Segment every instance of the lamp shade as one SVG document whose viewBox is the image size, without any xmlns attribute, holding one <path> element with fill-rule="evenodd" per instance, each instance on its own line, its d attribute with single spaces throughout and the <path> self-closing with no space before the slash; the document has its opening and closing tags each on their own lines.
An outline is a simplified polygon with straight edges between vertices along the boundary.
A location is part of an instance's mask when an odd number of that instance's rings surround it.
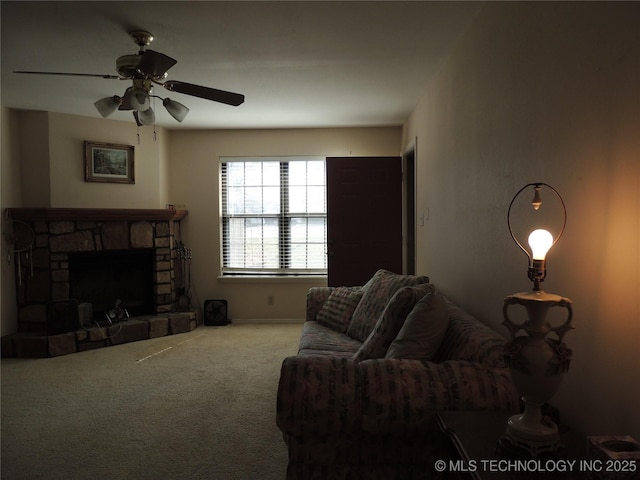
<svg viewBox="0 0 640 480">
<path fill-rule="evenodd" d="M 189 109 L 181 103 L 174 101 L 166 97 L 163 101 L 164 106 L 173 118 L 177 120 L 178 122 L 182 122 L 188 113 Z"/>
<path fill-rule="evenodd" d="M 150 108 L 150 101 L 149 94 L 143 89 L 136 88 L 131 91 L 129 100 L 131 108 L 140 112 L 144 112 Z"/>
<path fill-rule="evenodd" d="M 116 95 L 117 96 L 112 96 L 103 98 L 95 102 L 94 105 L 104 119 L 109 116 L 115 112 L 122 103 L 122 98 Z"/>
</svg>

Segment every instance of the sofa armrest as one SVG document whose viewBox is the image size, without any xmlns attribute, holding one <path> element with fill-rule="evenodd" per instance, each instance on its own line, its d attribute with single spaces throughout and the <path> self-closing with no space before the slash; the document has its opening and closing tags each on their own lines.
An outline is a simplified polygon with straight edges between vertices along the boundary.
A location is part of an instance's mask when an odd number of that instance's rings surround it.
<svg viewBox="0 0 640 480">
<path fill-rule="evenodd" d="M 316 317 L 322 306 L 329 297 L 334 288 L 335 287 L 312 287 L 307 291 L 306 304 L 306 321 L 315 321 Z"/>
<path fill-rule="evenodd" d="M 397 433 L 426 430 L 435 412 L 442 410 L 502 410 L 516 412 L 520 410 L 519 395 L 512 382 L 508 368 L 496 368 L 486 367 L 474 362 L 454 360 L 437 363 L 409 360 L 386 359 L 377 359 L 360 362 L 363 389 L 362 396 L 362 429 L 371 433 Z"/>
<path fill-rule="evenodd" d="M 437 362 L 443 362 L 449 360 L 462 360 L 472 362 L 476 362 L 488 367 L 502 368 L 507 367 L 504 354 L 504 347 L 507 342 L 506 337 L 487 326 L 446 298 L 449 314 L 449 323 L 440 347 L 433 360 Z"/>
<path fill-rule="evenodd" d="M 283 433 L 293 435 L 312 434 L 323 435 L 329 433 L 347 433 L 354 430 L 361 420 L 361 402 L 358 394 L 361 390 L 359 368 L 351 359 L 334 357 L 312 356 L 308 357 L 292 356 L 283 361 L 278 389 L 276 423 Z"/>
</svg>

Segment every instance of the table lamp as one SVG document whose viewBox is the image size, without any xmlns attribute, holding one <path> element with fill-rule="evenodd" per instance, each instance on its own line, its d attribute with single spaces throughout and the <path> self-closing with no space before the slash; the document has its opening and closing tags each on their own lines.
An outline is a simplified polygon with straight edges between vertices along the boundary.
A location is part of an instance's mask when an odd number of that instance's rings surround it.
<svg viewBox="0 0 640 480">
<path fill-rule="evenodd" d="M 564 448 L 560 440 L 557 425 L 542 413 L 542 407 L 556 392 L 565 374 L 568 370 L 572 352 L 563 341 L 564 335 L 572 329 L 572 301 L 566 298 L 545 292 L 539 287 L 546 277 L 547 254 L 560 238 L 566 225 L 566 209 L 562 198 L 554 188 L 544 183 L 530 183 L 521 188 L 512 199 L 507 216 L 509 231 L 516 244 L 526 253 L 529 260 L 528 277 L 533 283 L 533 291 L 514 294 L 505 298 L 503 305 L 503 322 L 510 334 L 511 340 L 505 347 L 505 357 L 515 385 L 522 397 L 525 411 L 509 418 L 505 434 L 498 441 L 498 451 L 505 456 L 530 458 L 562 456 Z M 533 221 L 528 238 L 529 250 L 525 247 L 512 228 L 512 209 L 517 198 L 528 189 L 533 189 L 533 198 L 528 209 Z M 559 201 L 561 217 L 560 226 L 554 239 L 548 228 L 541 228 L 542 219 L 536 216 L 547 208 L 542 199 L 542 190 L 551 192 Z M 552 307 L 566 308 L 566 318 L 557 325 L 548 319 L 547 315 Z M 511 319 L 510 314 L 516 305 L 526 309 L 526 320 L 518 321 Z"/>
</svg>

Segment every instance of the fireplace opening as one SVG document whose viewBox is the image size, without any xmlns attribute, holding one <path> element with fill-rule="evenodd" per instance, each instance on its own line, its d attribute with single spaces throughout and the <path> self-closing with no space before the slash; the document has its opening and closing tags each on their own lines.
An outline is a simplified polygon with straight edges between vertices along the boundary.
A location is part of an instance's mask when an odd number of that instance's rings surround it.
<svg viewBox="0 0 640 480">
<path fill-rule="evenodd" d="M 93 314 L 93 319 L 99 321 L 104 320 L 106 314 L 117 306 L 126 309 L 130 317 L 154 313 L 154 274 L 155 252 L 153 248 L 143 249 L 116 250 L 93 252 L 77 252 L 69 254 L 69 269 L 70 297 L 78 300 L 79 303 L 91 303 Z"/>
</svg>

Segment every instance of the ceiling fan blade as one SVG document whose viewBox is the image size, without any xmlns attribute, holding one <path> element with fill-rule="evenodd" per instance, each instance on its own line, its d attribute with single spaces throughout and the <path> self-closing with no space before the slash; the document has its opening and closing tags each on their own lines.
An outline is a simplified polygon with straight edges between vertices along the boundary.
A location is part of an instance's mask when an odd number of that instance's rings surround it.
<svg viewBox="0 0 640 480">
<path fill-rule="evenodd" d="M 163 77 L 168 70 L 178 62 L 174 59 L 164 54 L 151 50 L 146 50 L 143 54 L 137 68 L 142 72 L 152 77 Z"/>
<path fill-rule="evenodd" d="M 163 86 L 167 89 L 174 92 L 181 93 L 197 97 L 230 105 L 237 106 L 243 103 L 245 98 L 244 95 L 212 88 L 192 84 L 179 81 L 175 81 L 171 80 L 164 83 Z"/>
<path fill-rule="evenodd" d="M 94 77 L 106 79 L 121 79 L 121 77 L 119 76 L 104 74 L 92 74 L 80 73 L 58 72 L 53 72 L 31 71 L 14 71 L 14 73 L 25 74 L 53 75 L 72 76 Z"/>
</svg>

